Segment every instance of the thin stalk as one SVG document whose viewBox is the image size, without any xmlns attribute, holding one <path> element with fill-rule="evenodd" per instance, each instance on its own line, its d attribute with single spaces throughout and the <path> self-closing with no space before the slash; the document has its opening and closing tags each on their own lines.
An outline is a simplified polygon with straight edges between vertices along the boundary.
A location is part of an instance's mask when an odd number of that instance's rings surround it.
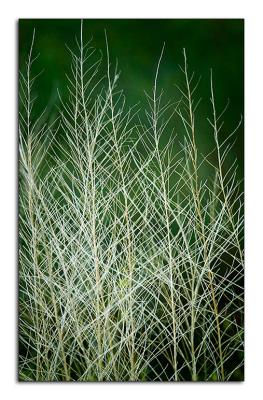
<svg viewBox="0 0 263 400">
<path fill-rule="evenodd" d="M 219 319 L 218 306 L 215 295 L 213 284 L 213 272 L 209 270 L 208 274 L 211 291 L 213 302 L 214 314 L 216 322 L 217 329 L 218 343 L 219 355 L 220 359 L 221 379 L 223 382 L 225 379 L 224 369 L 223 356 L 221 339 L 221 332 Z"/>
<path fill-rule="evenodd" d="M 135 367 L 135 339 L 134 334 L 135 330 L 133 314 L 133 300 L 132 296 L 133 278 L 133 269 L 134 267 L 132 257 L 132 242 L 130 222 L 129 214 L 128 197 L 126 186 L 122 160 L 118 143 L 117 130 L 115 124 L 115 120 L 113 98 L 113 86 L 111 80 L 110 73 L 110 69 L 109 50 L 107 36 L 105 30 L 105 34 L 107 57 L 107 71 L 109 96 L 110 102 L 112 132 L 113 130 L 114 146 L 116 151 L 117 157 L 117 162 L 118 168 L 121 178 L 122 186 L 122 190 L 124 198 L 124 216 L 126 225 L 127 237 L 127 242 L 126 246 L 127 250 L 127 260 L 129 275 L 128 274 L 129 286 L 129 303 L 131 331 L 129 337 L 130 335 L 130 362 L 131 366 L 130 379 L 132 381 L 136 380 Z"/>
<path fill-rule="evenodd" d="M 212 68 L 210 71 L 210 82 L 211 100 L 213 112 L 213 124 L 212 124 L 214 131 L 214 137 L 216 145 L 219 176 L 219 180 L 221 189 L 226 207 L 230 223 L 235 236 L 236 245 L 238 249 L 241 262 L 243 263 L 243 254 L 235 227 L 235 225 L 232 214 L 230 206 L 228 197 L 226 194 L 222 167 L 223 165 L 220 148 L 218 137 L 219 130 L 218 125 L 218 121 L 215 103 L 213 83 Z"/>
<path fill-rule="evenodd" d="M 168 247 L 169 259 L 169 273 L 171 305 L 172 324 L 173 340 L 173 357 L 174 379 L 176 381 L 178 380 L 177 367 L 177 343 L 176 320 L 176 312 L 174 298 L 174 291 L 173 270 L 174 262 L 172 252 L 172 248 L 170 226 L 170 220 L 168 198 L 163 167 L 163 163 L 161 159 L 159 147 L 158 130 L 157 123 L 158 119 L 157 100 L 157 82 L 160 64 L 163 54 L 165 45 L 164 43 L 161 53 L 157 66 L 154 84 L 153 95 L 153 127 L 155 144 L 155 148 L 159 170 L 160 170 L 161 180 L 162 193 L 164 205 L 164 209 L 166 225 L 166 235 Z"/>
</svg>

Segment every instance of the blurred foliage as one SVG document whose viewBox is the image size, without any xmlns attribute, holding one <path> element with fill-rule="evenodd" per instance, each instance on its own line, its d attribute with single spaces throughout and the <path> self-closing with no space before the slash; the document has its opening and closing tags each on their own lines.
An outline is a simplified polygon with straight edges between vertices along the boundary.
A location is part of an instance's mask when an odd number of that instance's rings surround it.
<svg viewBox="0 0 263 400">
<path fill-rule="evenodd" d="M 212 143 L 211 129 L 206 120 L 206 116 L 211 115 L 210 92 L 210 68 L 214 69 L 213 74 L 217 107 L 219 112 L 223 109 L 229 98 L 230 104 L 224 116 L 224 124 L 226 128 L 221 135 L 222 139 L 234 129 L 243 114 L 244 68 L 244 21 L 240 19 L 139 19 L 93 19 L 84 21 L 85 40 L 92 40 L 92 46 L 101 50 L 105 57 L 106 50 L 104 29 L 107 31 L 112 65 L 117 60 L 121 72 L 119 87 L 124 90 L 128 107 L 138 103 L 138 107 L 143 109 L 147 106 L 144 91 L 150 93 L 152 89 L 157 62 L 164 42 L 165 48 L 159 75 L 159 87 L 165 90 L 164 99 L 175 101 L 179 99 L 179 93 L 175 85 L 182 83 L 183 79 L 179 66 L 183 61 L 182 48 L 186 48 L 190 69 L 195 71 L 196 77 L 201 77 L 197 96 L 202 98 L 199 108 L 202 119 L 197 118 L 200 152 L 205 153 L 210 150 Z M 55 111 L 54 103 L 58 102 L 58 89 L 62 99 L 66 95 L 67 85 L 65 74 L 70 72 L 70 54 L 67 46 L 76 49 L 76 39 L 80 33 L 80 20 L 60 19 L 20 19 L 19 24 L 19 66 L 23 69 L 31 42 L 33 29 L 36 29 L 35 53 L 39 53 L 38 62 L 34 64 L 35 74 L 44 69 L 37 82 L 38 110 L 42 109 L 48 104 L 49 110 Z M 236 140 L 231 155 L 238 160 L 238 178 L 243 178 L 243 153 L 244 145 L 242 127 L 237 131 Z"/>
</svg>

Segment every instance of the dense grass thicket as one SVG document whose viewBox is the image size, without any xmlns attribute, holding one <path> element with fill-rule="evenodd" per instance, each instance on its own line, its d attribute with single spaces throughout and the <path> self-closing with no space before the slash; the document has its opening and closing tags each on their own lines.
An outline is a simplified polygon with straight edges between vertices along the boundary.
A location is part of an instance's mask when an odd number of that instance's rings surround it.
<svg viewBox="0 0 263 400">
<path fill-rule="evenodd" d="M 100 56 L 83 38 L 82 30 L 75 49 L 70 50 L 72 58 L 71 73 L 68 77 L 68 100 L 59 102 L 59 117 L 50 122 L 46 111 L 37 116 L 34 110 L 37 90 L 36 77 L 30 72 L 35 61 L 34 38 L 29 53 L 27 64 L 20 75 L 19 179 L 19 376 L 22 381 L 205 381 L 243 380 L 243 202 L 242 187 L 236 177 L 236 163 L 226 163 L 240 125 L 221 140 L 224 110 L 217 111 L 212 75 L 210 83 L 211 115 L 198 117 L 207 120 L 207 132 L 214 137 L 214 150 L 209 154 L 201 155 L 197 147 L 198 127 L 195 122 L 198 111 L 198 81 L 189 69 L 185 49 L 182 54 L 181 79 L 177 88 L 181 97 L 180 101 L 167 103 L 163 99 L 163 91 L 157 85 L 163 50 L 157 66 L 152 92 L 147 94 L 148 106 L 147 110 L 127 109 L 123 92 L 118 87 L 118 70 L 111 64 L 106 36 L 106 71 L 102 72 L 103 62 Z M 204 164 L 209 172 L 205 178 L 199 173 Z M 184 138 L 174 135 L 177 130 L 184 131 Z M 139 117 L 146 111 L 146 118 Z"/>
</svg>

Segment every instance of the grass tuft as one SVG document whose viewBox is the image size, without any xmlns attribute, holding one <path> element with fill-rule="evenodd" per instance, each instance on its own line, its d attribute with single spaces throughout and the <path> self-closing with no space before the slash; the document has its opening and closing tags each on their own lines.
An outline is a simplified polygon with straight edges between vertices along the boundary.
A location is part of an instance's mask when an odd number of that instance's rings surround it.
<svg viewBox="0 0 263 400">
<path fill-rule="evenodd" d="M 163 91 L 158 88 L 158 74 L 164 49 L 158 62 L 152 92 L 147 94 L 148 107 L 143 120 L 137 108 L 127 109 L 123 92 L 118 89 L 118 70 L 111 63 L 106 33 L 106 70 L 103 76 L 101 56 L 83 40 L 83 26 L 75 50 L 69 50 L 72 58 L 71 74 L 68 78 L 68 99 L 60 102 L 59 118 L 49 123 L 45 112 L 35 116 L 35 78 L 31 73 L 34 56 L 35 32 L 24 73 L 20 73 L 19 176 L 19 303 L 20 379 L 28 381 L 160 381 L 209 380 L 225 381 L 235 379 L 237 373 L 242 373 L 243 351 L 243 194 L 235 173 L 235 163 L 229 168 L 227 161 L 235 131 L 221 139 L 223 113 L 217 113 L 212 73 L 210 83 L 211 116 L 206 123 L 214 139 L 214 149 L 210 155 L 201 155 L 197 147 L 198 83 L 189 68 L 186 53 L 183 49 L 182 84 L 177 87 L 182 99 L 176 104 L 163 102 Z M 175 127 L 184 131 L 183 139 L 179 142 L 171 130 Z M 205 178 L 199 173 L 204 163 L 208 172 Z"/>
</svg>

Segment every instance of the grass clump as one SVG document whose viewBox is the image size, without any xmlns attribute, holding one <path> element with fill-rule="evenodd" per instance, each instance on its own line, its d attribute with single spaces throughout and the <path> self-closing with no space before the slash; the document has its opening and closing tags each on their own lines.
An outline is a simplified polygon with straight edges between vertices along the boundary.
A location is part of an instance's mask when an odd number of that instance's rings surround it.
<svg viewBox="0 0 263 400">
<path fill-rule="evenodd" d="M 136 108 L 127 109 L 123 92 L 118 89 L 118 71 L 111 66 L 106 37 L 107 51 L 105 76 L 101 74 L 102 60 L 83 38 L 83 28 L 75 51 L 70 50 L 72 58 L 71 74 L 68 78 L 68 101 L 61 100 L 59 117 L 50 123 L 45 113 L 34 115 L 34 77 L 30 76 L 34 60 L 32 41 L 25 72 L 20 74 L 19 178 L 19 303 L 20 379 L 30 381 L 136 381 L 231 380 L 242 374 L 243 355 L 243 197 L 236 175 L 236 165 L 228 166 L 227 158 L 232 146 L 233 131 L 222 141 L 220 137 L 223 113 L 217 114 L 212 75 L 210 80 L 211 116 L 206 123 L 214 139 L 214 149 L 210 155 L 203 156 L 198 152 L 196 118 L 198 103 L 196 99 L 197 82 L 189 70 L 185 49 L 183 53 L 182 83 L 178 88 L 181 98 L 176 104 L 163 102 L 163 92 L 158 89 L 158 76 L 162 55 L 158 63 L 152 92 L 147 94 L 148 106 L 144 121 Z M 175 126 L 185 133 L 179 142 L 171 129 Z M 200 170 L 205 163 L 209 172 L 206 177 L 201 176 Z"/>
</svg>

